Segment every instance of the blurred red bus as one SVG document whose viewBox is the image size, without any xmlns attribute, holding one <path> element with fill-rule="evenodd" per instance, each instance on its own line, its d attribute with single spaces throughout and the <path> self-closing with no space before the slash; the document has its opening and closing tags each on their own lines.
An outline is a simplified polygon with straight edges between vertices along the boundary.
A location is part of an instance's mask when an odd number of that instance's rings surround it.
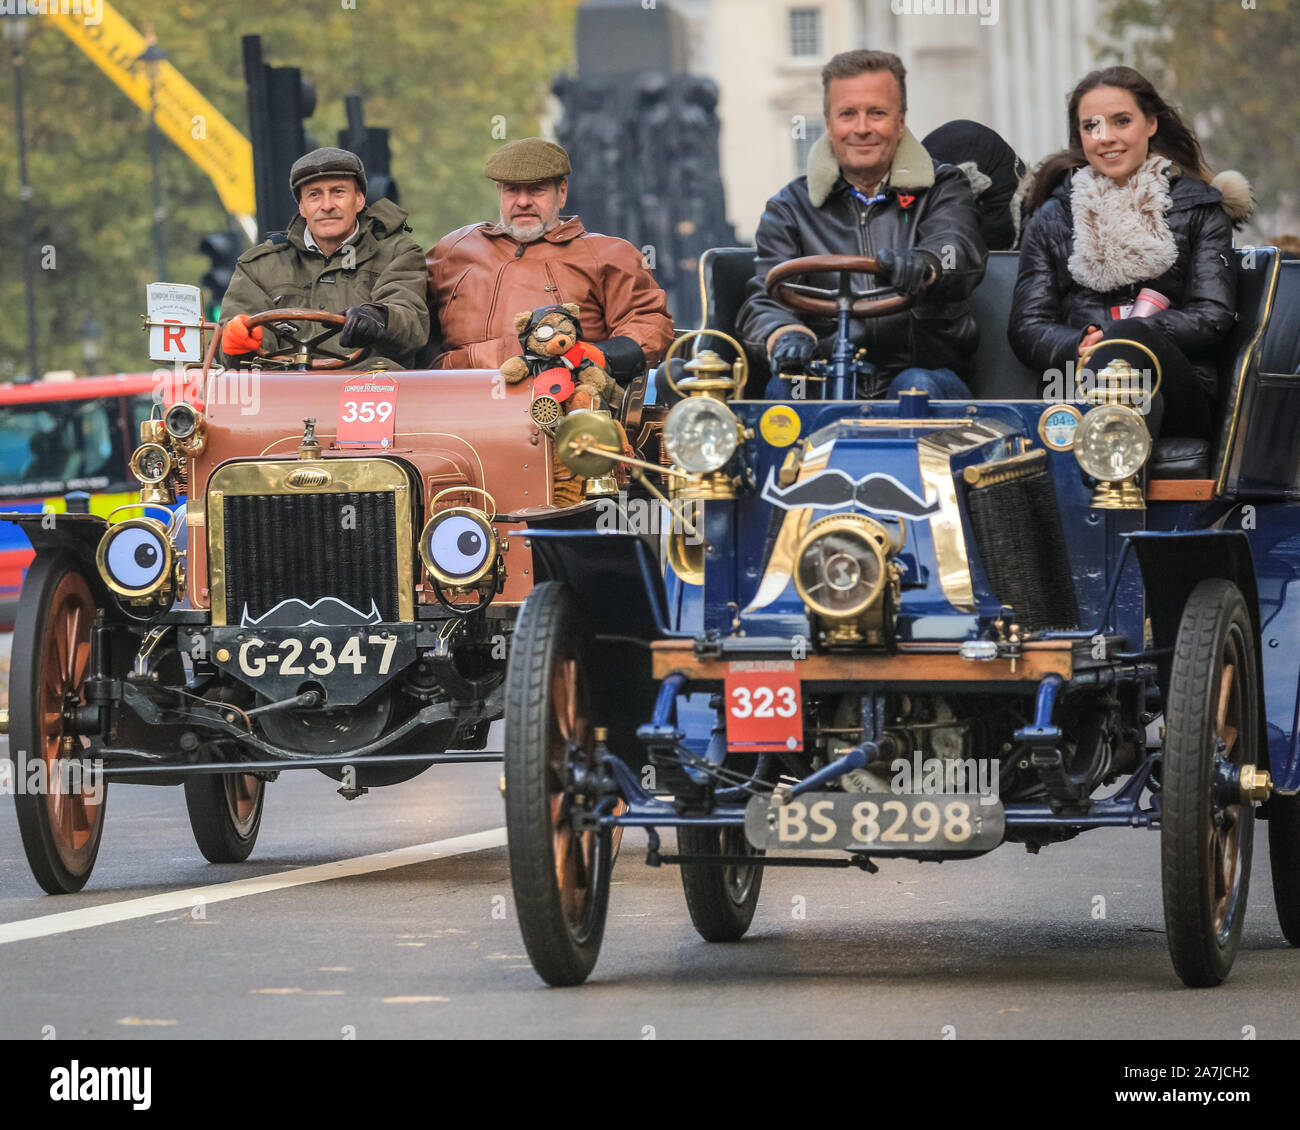
<svg viewBox="0 0 1300 1130">
<path fill-rule="evenodd" d="M 139 442 L 141 422 L 149 417 L 158 381 L 152 373 L 144 373 L 0 385 L 0 511 L 64 512 L 67 492 L 84 491 L 90 495 L 90 512 L 106 517 L 117 506 L 138 500 L 139 485 L 129 471 L 128 460 Z M 35 553 L 20 527 L 10 522 L 0 522 L 0 626 L 11 627 L 24 575 Z"/>
</svg>

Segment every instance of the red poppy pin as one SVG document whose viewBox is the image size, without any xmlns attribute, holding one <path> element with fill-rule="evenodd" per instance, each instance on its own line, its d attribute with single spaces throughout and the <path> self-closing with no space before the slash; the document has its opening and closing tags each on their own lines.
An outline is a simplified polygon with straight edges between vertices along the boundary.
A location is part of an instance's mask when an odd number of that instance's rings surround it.
<svg viewBox="0 0 1300 1130">
<path fill-rule="evenodd" d="M 901 209 L 908 209 L 913 205 L 916 199 L 915 195 L 903 194 L 899 194 L 897 199 Z"/>
</svg>

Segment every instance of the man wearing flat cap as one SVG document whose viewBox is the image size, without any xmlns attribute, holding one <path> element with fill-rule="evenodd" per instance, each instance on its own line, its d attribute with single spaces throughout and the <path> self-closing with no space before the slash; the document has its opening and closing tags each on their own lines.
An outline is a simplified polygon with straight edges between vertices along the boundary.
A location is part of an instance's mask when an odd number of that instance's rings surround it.
<svg viewBox="0 0 1300 1130">
<path fill-rule="evenodd" d="M 252 361 L 270 327 L 247 329 L 247 315 L 277 308 L 306 308 L 343 314 L 346 320 L 336 344 L 346 350 L 365 347 L 363 357 L 382 356 L 406 368 L 428 338 L 428 312 L 424 297 L 425 271 L 422 249 L 408 233 L 407 213 L 385 198 L 366 205 L 366 177 L 362 161 L 352 152 L 329 147 L 315 150 L 296 160 L 290 172 L 290 188 L 298 203 L 299 216 L 283 231 L 241 254 L 222 305 L 223 316 L 233 315 L 222 333 L 221 350 L 228 364 Z M 266 343 L 266 352 L 282 352 L 273 339 Z"/>
<path fill-rule="evenodd" d="M 563 147 L 536 137 L 504 144 L 487 162 L 484 174 L 498 184 L 500 222 L 472 224 L 447 234 L 427 255 L 428 292 L 437 350 L 434 368 L 497 368 L 521 349 L 513 320 L 517 314 L 544 306 L 577 303 L 582 337 L 600 350 L 612 379 L 604 395 L 616 408 L 629 381 L 660 361 L 674 336 L 664 294 L 642 262 L 641 252 L 624 240 L 586 231 L 578 217 L 559 215 L 566 200 L 570 162 Z"/>
</svg>

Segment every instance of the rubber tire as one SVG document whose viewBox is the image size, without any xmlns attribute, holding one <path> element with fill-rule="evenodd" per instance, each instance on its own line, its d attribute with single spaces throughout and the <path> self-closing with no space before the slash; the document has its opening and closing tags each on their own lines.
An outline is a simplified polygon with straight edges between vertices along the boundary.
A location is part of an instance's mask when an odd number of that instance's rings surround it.
<svg viewBox="0 0 1300 1130">
<path fill-rule="evenodd" d="M 1277 912 L 1283 935 L 1292 946 L 1300 946 L 1300 796 L 1280 796 L 1275 794 L 1269 801 L 1268 836 L 1273 887 Z"/>
<path fill-rule="evenodd" d="M 537 584 L 524 603 L 513 634 L 507 668 L 504 755 L 506 817 L 511 880 L 521 933 L 529 957 L 537 973 L 551 986 L 570 986 L 584 983 L 596 963 L 602 943 L 608 907 L 612 854 L 610 833 L 602 833 L 596 843 L 595 877 L 581 929 L 575 933 L 564 916 L 556 876 L 548 771 L 548 744 L 552 719 L 552 668 L 561 649 L 572 648 L 581 665 L 585 632 L 577 599 L 567 585 L 555 581 Z"/>
<path fill-rule="evenodd" d="M 214 864 L 244 862 L 252 852 L 259 834 L 267 782 L 258 780 L 259 789 L 253 813 L 245 828 L 240 827 L 231 808 L 226 791 L 226 775 L 191 776 L 184 783 L 185 801 L 192 831 L 198 847 L 205 859 Z"/>
<path fill-rule="evenodd" d="M 17 773 L 16 753 L 23 749 L 29 757 L 36 746 L 32 706 L 40 678 L 44 648 L 50 641 L 48 620 L 50 603 L 60 582 L 70 573 L 81 574 L 74 558 L 58 551 L 38 553 L 26 574 L 13 634 L 11 677 L 9 686 L 10 706 L 9 746 L 11 759 Z M 53 843 L 46 796 L 28 794 L 15 776 L 14 804 L 26 856 L 35 881 L 49 894 L 75 893 L 84 887 L 93 869 L 101 841 L 108 782 L 100 781 L 101 795 L 96 822 L 81 866 L 72 871 L 63 861 Z"/>
<path fill-rule="evenodd" d="M 1229 974 L 1239 946 L 1247 903 L 1253 842 L 1254 816 L 1252 804 L 1240 805 L 1244 837 L 1235 910 L 1225 939 L 1220 944 L 1213 923 L 1209 890 L 1208 827 L 1211 820 L 1211 793 L 1215 754 L 1212 738 L 1217 702 L 1217 674 L 1227 635 L 1234 626 L 1239 630 L 1244 671 L 1239 672 L 1242 716 L 1238 744 L 1244 744 L 1242 764 L 1256 764 L 1258 745 L 1256 639 L 1248 609 L 1239 589 L 1230 580 L 1210 579 L 1198 583 L 1185 604 L 1173 656 L 1169 691 L 1165 706 L 1166 733 L 1163 753 L 1161 851 L 1164 912 L 1170 955 L 1177 975 L 1188 987 L 1211 987 L 1222 983 Z"/>
<path fill-rule="evenodd" d="M 727 880 L 727 868 L 721 865 L 701 865 L 681 864 L 681 875 L 683 888 L 692 923 L 703 940 L 712 943 L 733 943 L 742 939 L 752 923 L 761 890 L 763 871 L 761 867 L 753 869 L 741 899 L 736 898 Z M 684 855 L 722 855 L 724 835 L 729 841 L 725 854 L 738 854 L 746 850 L 753 852 L 744 836 L 743 828 L 722 828 L 684 825 L 677 828 L 678 851 Z"/>
</svg>

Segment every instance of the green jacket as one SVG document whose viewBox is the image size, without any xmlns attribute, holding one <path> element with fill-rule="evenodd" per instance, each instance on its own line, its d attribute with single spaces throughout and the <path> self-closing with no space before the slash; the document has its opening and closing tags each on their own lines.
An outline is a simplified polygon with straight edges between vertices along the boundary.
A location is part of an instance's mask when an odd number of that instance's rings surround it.
<svg viewBox="0 0 1300 1130">
<path fill-rule="evenodd" d="M 387 335 L 362 356 L 381 354 L 406 367 L 413 363 L 415 353 L 426 344 L 429 334 L 429 319 L 425 296 L 427 273 L 423 250 L 408 233 L 407 213 L 388 200 L 379 199 L 359 213 L 360 233 L 354 243 L 342 246 L 327 258 L 304 243 L 306 227 L 303 217 L 296 217 L 285 232 L 277 233 L 241 254 L 222 304 L 222 321 L 238 314 L 250 315 L 278 307 L 299 307 L 342 313 L 349 307 L 370 302 L 387 308 Z M 314 337 L 324 328 L 313 323 L 300 323 L 299 336 Z M 322 343 L 330 352 L 343 353 L 336 336 Z M 264 327 L 263 348 L 275 348 L 277 339 Z M 225 358 L 227 365 L 249 360 L 251 354 Z M 287 340 L 280 340 L 279 353 L 288 349 Z"/>
</svg>

